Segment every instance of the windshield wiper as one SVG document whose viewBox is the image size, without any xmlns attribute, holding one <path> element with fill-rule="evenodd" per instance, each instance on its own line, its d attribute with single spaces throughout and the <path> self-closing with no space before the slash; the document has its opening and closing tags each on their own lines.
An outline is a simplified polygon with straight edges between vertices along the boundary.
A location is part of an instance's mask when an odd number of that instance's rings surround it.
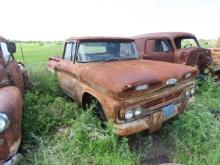
<svg viewBox="0 0 220 165">
<path fill-rule="evenodd" d="M 121 58 L 108 58 L 110 59 L 106 59 L 102 61 L 100 62 L 103 62 L 114 61 L 121 60 Z"/>
<path fill-rule="evenodd" d="M 135 60 L 139 58 L 140 57 L 132 57 L 128 58 L 114 58 L 106 59 L 100 62 L 116 61 L 119 60 Z"/>
<path fill-rule="evenodd" d="M 123 60 L 134 60 L 140 58 L 138 57 L 132 57 L 128 58 L 123 58 Z"/>
</svg>

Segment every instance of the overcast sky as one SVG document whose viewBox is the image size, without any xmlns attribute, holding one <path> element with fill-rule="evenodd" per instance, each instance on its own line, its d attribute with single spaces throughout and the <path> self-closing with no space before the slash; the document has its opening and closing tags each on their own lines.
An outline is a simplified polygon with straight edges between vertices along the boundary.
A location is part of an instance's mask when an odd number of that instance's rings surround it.
<svg viewBox="0 0 220 165">
<path fill-rule="evenodd" d="M 71 36 L 92 36 L 96 35 L 101 36 L 129 36 L 146 33 L 164 31 L 184 31 L 194 33 L 199 38 L 211 39 L 220 36 L 220 0 L 137 0 L 0 0 L 1 12 L 0 35 L 10 39 L 23 40 L 63 40 Z"/>
</svg>

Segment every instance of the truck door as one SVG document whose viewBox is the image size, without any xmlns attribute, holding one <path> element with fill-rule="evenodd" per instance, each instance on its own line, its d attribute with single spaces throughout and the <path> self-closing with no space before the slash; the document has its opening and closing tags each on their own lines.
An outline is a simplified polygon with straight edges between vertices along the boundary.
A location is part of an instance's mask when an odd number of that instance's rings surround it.
<svg viewBox="0 0 220 165">
<path fill-rule="evenodd" d="M 171 45 L 170 40 L 166 39 L 149 39 L 145 41 L 145 48 L 144 59 L 155 60 L 159 61 L 174 62 L 174 53 Z"/>
<path fill-rule="evenodd" d="M 72 42 L 70 44 L 69 42 L 65 44 L 64 52 L 63 56 L 63 60 L 60 61 L 56 66 L 56 70 L 58 73 L 58 79 L 61 87 L 65 93 L 74 99 L 77 99 L 77 97 L 73 91 L 76 91 L 78 79 L 77 81 L 75 73 L 76 69 L 76 65 L 74 62 L 75 50 L 76 44 Z"/>
</svg>

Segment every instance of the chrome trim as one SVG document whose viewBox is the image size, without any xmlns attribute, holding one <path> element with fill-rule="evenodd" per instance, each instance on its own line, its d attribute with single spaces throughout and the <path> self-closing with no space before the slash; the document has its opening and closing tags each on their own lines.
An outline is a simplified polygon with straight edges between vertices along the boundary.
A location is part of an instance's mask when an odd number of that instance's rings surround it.
<svg viewBox="0 0 220 165">
<path fill-rule="evenodd" d="M 6 121 L 6 126 L 3 131 L 0 131 L 0 133 L 2 133 L 9 128 L 11 122 L 10 121 L 8 117 L 5 113 L 0 112 L 0 118 L 1 118 Z"/>
</svg>

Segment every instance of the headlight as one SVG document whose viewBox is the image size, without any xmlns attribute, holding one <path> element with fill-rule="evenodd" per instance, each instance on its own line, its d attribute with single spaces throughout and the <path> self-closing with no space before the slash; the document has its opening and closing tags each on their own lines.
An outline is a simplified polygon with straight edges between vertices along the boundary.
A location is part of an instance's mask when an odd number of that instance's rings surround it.
<svg viewBox="0 0 220 165">
<path fill-rule="evenodd" d="M 10 125 L 10 121 L 7 116 L 6 114 L 2 113 L 0 113 L 0 133 L 4 132 L 9 126 Z"/>
<path fill-rule="evenodd" d="M 134 112 L 130 110 L 126 112 L 125 115 L 125 119 L 128 120 L 132 119 L 134 117 L 133 113 Z"/>
<path fill-rule="evenodd" d="M 186 79 L 191 77 L 192 75 L 192 73 L 187 73 L 185 76 Z"/>
<path fill-rule="evenodd" d="M 129 108 L 131 109 L 126 112 L 125 113 L 125 119 L 128 120 L 129 120 L 142 114 L 142 108 L 140 107 L 131 107 L 133 108 Z"/>
<path fill-rule="evenodd" d="M 148 89 L 149 85 L 148 84 L 144 84 L 142 85 L 137 86 L 136 85 L 135 90 L 139 90 L 137 91 Z"/>
<path fill-rule="evenodd" d="M 139 107 L 135 109 L 134 114 L 136 116 L 137 116 L 141 115 L 142 111 L 143 110 Z"/>
</svg>

